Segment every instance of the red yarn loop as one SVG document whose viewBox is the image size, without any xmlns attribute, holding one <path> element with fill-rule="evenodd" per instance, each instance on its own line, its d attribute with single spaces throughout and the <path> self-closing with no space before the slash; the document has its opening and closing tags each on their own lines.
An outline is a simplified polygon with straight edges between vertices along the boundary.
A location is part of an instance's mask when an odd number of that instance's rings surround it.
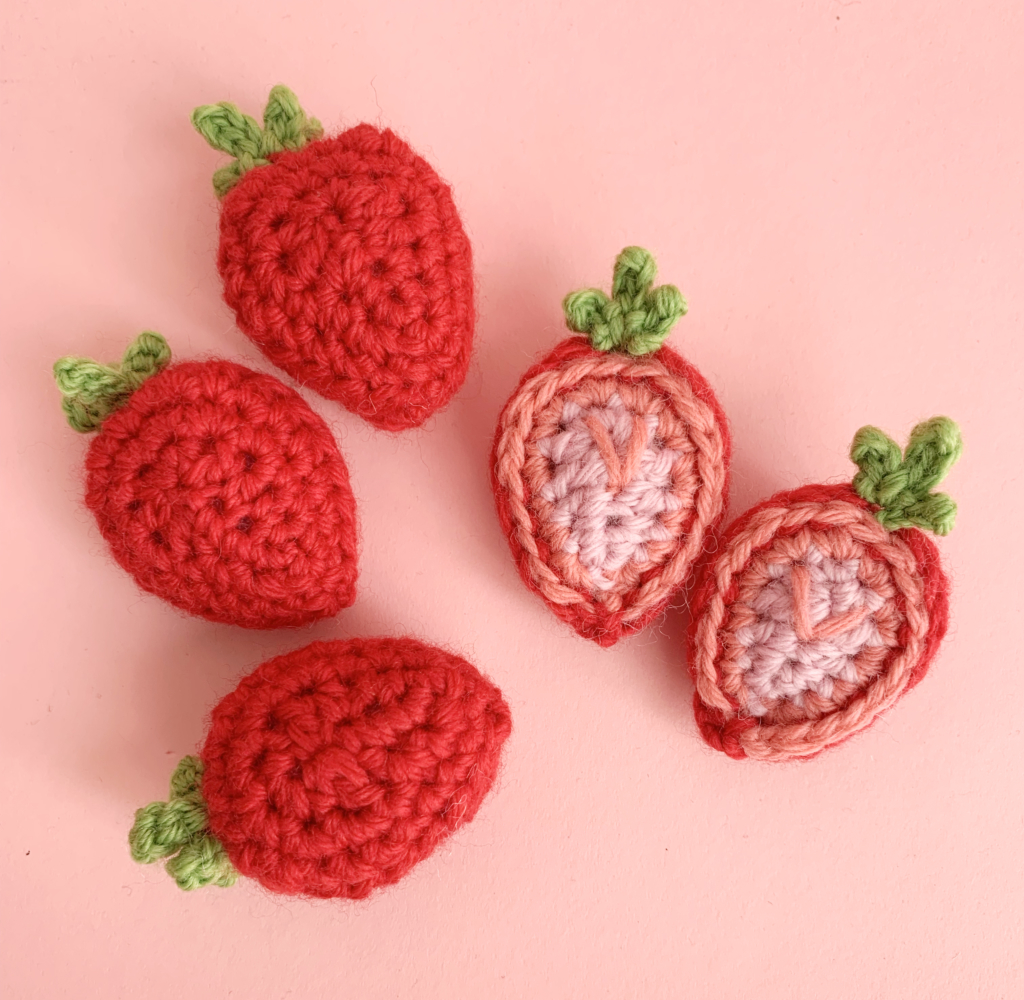
<svg viewBox="0 0 1024 1000">
<path fill-rule="evenodd" d="M 214 709 L 211 728 L 202 755 L 205 768 L 202 787 L 211 829 L 238 870 L 275 892 L 323 897 L 361 898 L 380 887 L 396 882 L 452 832 L 473 818 L 497 775 L 502 747 L 511 730 L 511 716 L 499 690 L 464 659 L 413 639 L 372 638 L 316 643 L 261 665 Z"/>
</svg>

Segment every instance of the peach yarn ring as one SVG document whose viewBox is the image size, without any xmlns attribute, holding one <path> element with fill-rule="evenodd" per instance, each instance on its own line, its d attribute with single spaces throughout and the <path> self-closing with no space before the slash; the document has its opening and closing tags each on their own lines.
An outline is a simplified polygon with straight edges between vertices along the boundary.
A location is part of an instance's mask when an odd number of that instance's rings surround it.
<svg viewBox="0 0 1024 1000">
<path fill-rule="evenodd" d="M 710 387 L 695 368 L 661 342 L 687 306 L 674 286 L 653 287 L 655 264 L 649 252 L 633 247 L 623 250 L 616 263 L 612 298 L 595 289 L 574 293 L 564 303 L 568 326 L 588 336 L 566 339 L 526 374 L 500 416 L 492 458 L 492 481 L 500 520 L 523 581 L 583 637 L 607 646 L 649 624 L 687 582 L 692 567 L 721 520 L 727 502 L 729 438 L 725 417 Z"/>
<path fill-rule="evenodd" d="M 694 599 L 688 639 L 689 668 L 695 683 L 694 712 L 706 743 L 734 758 L 779 761 L 809 758 L 867 728 L 923 678 L 947 630 L 949 586 L 935 546 L 920 528 L 944 535 L 952 528 L 956 507 L 947 495 L 930 492 L 961 453 L 960 431 L 949 418 L 939 417 L 915 427 L 905 454 L 882 432 L 868 426 L 857 433 L 850 455 L 861 469 L 852 484 L 807 486 L 777 494 L 752 508 L 726 529 L 719 552 L 704 565 Z"/>
</svg>

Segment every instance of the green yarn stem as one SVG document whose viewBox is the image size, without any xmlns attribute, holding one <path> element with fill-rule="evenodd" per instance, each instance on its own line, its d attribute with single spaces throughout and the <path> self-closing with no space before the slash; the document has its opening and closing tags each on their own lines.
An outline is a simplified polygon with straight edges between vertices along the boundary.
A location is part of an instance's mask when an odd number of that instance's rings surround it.
<svg viewBox="0 0 1024 1000">
<path fill-rule="evenodd" d="M 96 430 L 109 415 L 124 404 L 132 393 L 147 379 L 158 373 L 171 359 L 170 349 L 163 337 L 156 332 L 147 331 L 140 334 L 127 348 L 120 364 L 105 365 L 89 359 L 69 356 L 56 361 L 53 370 L 58 387 L 63 396 L 62 406 L 71 428 L 84 433 Z"/>
<path fill-rule="evenodd" d="M 570 294 L 562 301 L 567 324 L 574 331 L 587 334 L 593 347 L 601 351 L 619 350 L 635 356 L 641 356 L 659 350 L 675 323 L 687 312 L 687 303 L 675 285 L 652 286 L 657 270 L 653 256 L 644 248 L 627 246 L 618 256 L 615 263 L 611 297 L 597 289 L 585 289 Z"/>
<path fill-rule="evenodd" d="M 165 868 L 182 890 L 192 890 L 212 884 L 224 887 L 232 886 L 238 878 L 238 872 L 231 863 L 222 845 L 207 829 L 207 809 L 201 793 L 202 761 L 195 756 L 186 756 L 179 763 L 171 779 L 169 801 L 154 802 L 136 811 L 135 821 L 128 838 L 132 858 L 139 863 L 152 863 L 168 857 Z"/>
<path fill-rule="evenodd" d="M 317 119 L 307 117 L 293 92 L 284 85 L 277 85 L 271 90 L 263 116 L 263 127 L 233 104 L 226 102 L 198 107 L 192 112 L 191 119 L 193 125 L 213 148 L 227 153 L 235 158 L 234 162 L 216 171 L 213 180 L 216 195 L 221 198 L 251 169 L 269 164 L 271 155 L 288 150 L 297 150 L 322 136 L 323 128 Z"/>
<path fill-rule="evenodd" d="M 875 516 L 889 530 L 910 527 L 921 527 L 942 536 L 948 534 L 954 526 L 957 509 L 955 502 L 946 494 L 931 492 L 943 479 L 962 453 L 962 439 L 958 425 L 948 417 L 939 416 L 914 426 L 904 454 L 894 441 L 876 427 L 866 426 L 858 430 L 851 447 L 851 458 L 860 470 L 853 480 L 853 487 L 861 497 L 880 508 Z"/>
</svg>

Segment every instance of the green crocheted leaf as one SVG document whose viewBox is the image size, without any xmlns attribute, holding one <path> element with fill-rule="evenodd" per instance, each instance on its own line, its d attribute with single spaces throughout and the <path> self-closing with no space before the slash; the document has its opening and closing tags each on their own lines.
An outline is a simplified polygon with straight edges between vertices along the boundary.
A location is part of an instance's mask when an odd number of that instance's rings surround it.
<svg viewBox="0 0 1024 1000">
<path fill-rule="evenodd" d="M 905 453 L 904 460 L 911 486 L 916 492 L 925 493 L 939 484 L 946 476 L 951 468 L 961 456 L 963 447 L 960 429 L 949 417 L 940 416 L 918 424 L 912 430 Z"/>
<path fill-rule="evenodd" d="M 53 373 L 62 397 L 62 406 L 69 423 L 76 430 L 83 433 L 95 430 L 115 410 L 122 406 L 136 389 L 147 379 L 158 373 L 171 359 L 170 349 L 163 336 L 151 331 L 144 331 L 127 348 L 120 364 L 105 365 L 88 359 L 71 356 L 62 358 L 54 364 Z"/>
<path fill-rule="evenodd" d="M 232 103 L 222 102 L 217 104 L 199 106 L 192 112 L 191 119 L 193 125 L 212 147 L 238 158 L 246 157 L 255 158 L 261 156 L 263 131 L 258 123 Z"/>
<path fill-rule="evenodd" d="M 322 136 L 323 128 L 316 118 L 308 118 L 301 107 L 295 94 L 284 85 L 276 85 L 271 91 L 264 112 L 264 131 L 266 135 L 274 137 L 282 149 L 297 150 Z"/>
<path fill-rule="evenodd" d="M 234 885 L 240 875 L 229 860 L 223 847 L 217 839 L 208 833 L 185 845 L 179 853 L 168 861 L 165 868 L 181 889 L 189 891 L 211 885 L 226 887 Z"/>
<path fill-rule="evenodd" d="M 867 426 L 858 430 L 851 447 L 850 457 L 859 468 L 852 485 L 861 497 L 880 508 L 875 515 L 889 531 L 907 527 L 921 527 L 941 535 L 949 534 L 955 524 L 956 503 L 946 494 L 932 492 L 962 453 L 962 440 L 959 428 L 950 418 L 940 416 L 917 425 L 911 433 L 906 452 L 902 455 L 897 444 L 878 428 Z"/>
<path fill-rule="evenodd" d="M 687 312 L 687 305 L 678 288 L 670 284 L 652 288 L 657 266 L 652 255 L 641 247 L 627 247 L 619 254 L 615 264 L 611 298 L 597 289 L 587 289 L 569 294 L 562 303 L 568 328 L 588 335 L 592 346 L 599 351 L 619 350 L 637 356 L 654 352 L 660 348 L 674 325 Z"/>
<path fill-rule="evenodd" d="M 235 884 L 238 874 L 219 841 L 209 832 L 207 808 L 201 793 L 202 761 L 194 756 L 186 756 L 179 763 L 171 779 L 169 801 L 154 802 L 136 812 L 135 821 L 128 838 L 132 858 L 141 863 L 152 863 L 167 857 L 166 869 L 181 889 L 190 890 L 213 884 L 226 887 Z"/>
<path fill-rule="evenodd" d="M 649 251 L 639 247 L 631 246 L 623 249 L 617 257 L 613 271 L 612 297 L 625 297 L 631 300 L 643 294 L 652 285 L 657 273 L 656 263 Z"/>
<path fill-rule="evenodd" d="M 293 92 L 283 85 L 276 85 L 271 91 L 264 113 L 264 128 L 232 103 L 225 102 L 197 107 L 191 114 L 192 124 L 212 147 L 236 157 L 234 162 L 215 171 L 213 181 L 217 196 L 222 198 L 250 169 L 270 164 L 270 155 L 287 150 L 297 150 L 323 135 L 323 129 L 319 122 L 306 116 Z"/>
</svg>

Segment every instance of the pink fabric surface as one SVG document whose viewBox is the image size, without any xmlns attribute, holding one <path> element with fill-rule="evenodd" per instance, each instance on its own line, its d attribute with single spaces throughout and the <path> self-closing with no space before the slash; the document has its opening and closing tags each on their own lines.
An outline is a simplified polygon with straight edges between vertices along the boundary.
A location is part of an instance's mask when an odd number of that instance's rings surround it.
<svg viewBox="0 0 1024 1000">
<path fill-rule="evenodd" d="M 795 3 L 707 0 L 690 3 L 323 3 L 7 2 L 2 19 L 2 366 L 0 451 L 3 639 L 1 993 L 24 1000 L 192 997 L 660 998 L 1011 998 L 1023 990 L 1024 868 L 1019 864 L 1024 787 L 1020 500 L 1024 289 L 1022 6 L 1016 2 Z M 734 445 L 731 517 L 778 489 L 851 477 L 847 445 L 863 422 L 903 439 L 916 421 L 943 412 L 961 422 L 967 449 L 945 486 L 962 507 L 955 532 L 937 542 L 953 582 L 952 631 L 925 681 L 873 730 L 805 765 L 740 764 L 704 748 L 691 716 L 681 610 L 607 652 L 577 637 L 522 586 L 495 517 L 486 464 L 498 411 L 532 360 L 564 338 L 561 296 L 581 286 L 607 286 L 615 254 L 628 243 L 648 247 L 691 305 L 668 342 L 707 375 L 731 421 Z M 336 618 L 299 631 L 258 634 L 186 617 L 136 587 L 113 561 L 82 499 L 85 441 L 65 426 L 49 365 L 66 352 L 113 360 L 142 328 L 162 331 L 178 358 L 219 355 L 272 371 L 233 324 L 216 272 L 217 212 L 210 176 L 224 160 L 193 133 L 187 115 L 196 104 L 230 98 L 257 116 L 273 83 L 286 82 L 329 131 L 364 120 L 394 128 L 451 183 L 475 252 L 479 323 L 469 379 L 450 407 L 419 430 L 388 437 L 314 393 L 302 393 L 333 428 L 349 466 L 363 531 L 358 601 Z M 174 763 L 201 743 L 211 707 L 260 661 L 320 638 L 412 634 L 465 655 L 501 687 L 516 723 L 501 776 L 476 819 L 400 884 L 360 904 L 280 899 L 249 883 L 184 895 L 161 870 L 132 863 L 125 840 L 135 807 L 164 796 Z"/>
</svg>

